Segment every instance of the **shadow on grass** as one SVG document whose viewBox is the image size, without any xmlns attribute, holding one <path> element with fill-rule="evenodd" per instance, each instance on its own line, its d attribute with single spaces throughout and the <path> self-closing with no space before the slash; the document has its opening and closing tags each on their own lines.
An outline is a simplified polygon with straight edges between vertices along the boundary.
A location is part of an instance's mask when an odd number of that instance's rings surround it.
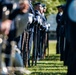
<svg viewBox="0 0 76 75">
<path fill-rule="evenodd" d="M 47 73 L 37 72 L 30 74 L 33 75 L 66 75 L 66 73 L 49 73 L 51 72 Z"/>
</svg>

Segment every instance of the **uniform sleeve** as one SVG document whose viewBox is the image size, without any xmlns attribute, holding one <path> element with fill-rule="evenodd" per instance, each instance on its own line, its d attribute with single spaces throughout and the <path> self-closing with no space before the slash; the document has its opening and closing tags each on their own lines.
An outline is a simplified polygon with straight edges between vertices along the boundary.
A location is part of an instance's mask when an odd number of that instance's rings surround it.
<svg viewBox="0 0 76 75">
<path fill-rule="evenodd" d="M 56 20 L 56 21 L 58 25 L 60 18 L 59 20 L 59 15 L 57 13 Z"/>
<path fill-rule="evenodd" d="M 41 20 L 40 16 L 36 16 L 36 17 L 38 24 L 42 25 L 42 18 Z"/>
</svg>

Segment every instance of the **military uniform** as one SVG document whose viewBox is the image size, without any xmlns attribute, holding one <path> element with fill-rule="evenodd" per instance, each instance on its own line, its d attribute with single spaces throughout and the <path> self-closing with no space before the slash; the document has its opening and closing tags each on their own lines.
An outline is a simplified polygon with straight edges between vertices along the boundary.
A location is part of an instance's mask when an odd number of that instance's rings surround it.
<svg viewBox="0 0 76 75">
<path fill-rule="evenodd" d="M 40 12 L 38 9 L 35 9 L 35 18 L 36 18 L 36 22 L 34 26 L 34 45 L 33 45 L 33 60 L 35 60 L 35 61 L 38 59 L 39 60 L 42 57 L 42 51 L 41 51 L 41 47 L 42 47 L 41 40 L 42 37 L 40 36 L 41 28 L 42 27 L 42 16 Z M 35 7 L 38 6 L 40 10 L 40 7 L 42 7 L 41 3 L 35 3 Z M 39 7 L 39 6 L 41 6 Z"/>
<path fill-rule="evenodd" d="M 63 47 L 64 43 L 63 45 L 64 41 L 64 25 L 61 25 L 62 15 L 63 17 L 63 11 L 59 11 L 56 17 L 57 26 L 56 30 L 57 36 L 57 42 L 56 49 L 56 53 L 58 53 L 62 55 L 63 51 Z M 59 9 L 57 10 L 62 9 L 63 10 L 62 5 L 57 7 Z M 61 59 L 63 59 L 62 57 Z"/>
</svg>

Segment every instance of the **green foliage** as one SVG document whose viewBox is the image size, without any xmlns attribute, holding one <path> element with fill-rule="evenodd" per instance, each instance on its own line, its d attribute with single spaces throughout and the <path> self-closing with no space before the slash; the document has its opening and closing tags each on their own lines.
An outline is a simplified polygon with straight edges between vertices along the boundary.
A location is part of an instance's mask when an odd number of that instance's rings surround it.
<svg viewBox="0 0 76 75">
<path fill-rule="evenodd" d="M 33 3 L 38 2 L 42 2 L 40 3 L 46 4 L 47 10 L 46 15 L 53 14 L 57 13 L 57 9 L 56 6 L 60 5 L 65 3 L 65 0 L 33 0 Z"/>
</svg>

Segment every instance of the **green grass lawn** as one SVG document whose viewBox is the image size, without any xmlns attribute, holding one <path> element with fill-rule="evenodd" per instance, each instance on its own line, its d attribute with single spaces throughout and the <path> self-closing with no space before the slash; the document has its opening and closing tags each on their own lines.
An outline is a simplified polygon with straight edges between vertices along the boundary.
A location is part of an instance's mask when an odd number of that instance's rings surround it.
<svg viewBox="0 0 76 75">
<path fill-rule="evenodd" d="M 52 54 L 56 54 L 56 41 L 54 41 L 50 40 L 49 43 L 49 48 L 47 48 L 46 53 L 47 56 L 49 53 L 49 55 Z M 31 56 L 32 54 L 32 49 L 31 51 Z"/>
<path fill-rule="evenodd" d="M 58 54 L 56 54 L 56 41 L 51 41 L 50 39 L 49 44 L 49 50 L 47 47 L 46 55 L 45 59 L 37 61 L 37 65 L 35 66 L 28 67 L 27 69 L 33 73 L 29 74 L 30 75 L 66 75 L 67 71 L 67 67 L 63 65 L 63 61 L 60 61 L 60 55 Z M 48 56 L 49 53 L 49 58 Z"/>
<path fill-rule="evenodd" d="M 49 55 L 52 54 L 56 54 L 56 41 L 49 41 Z M 48 55 L 48 48 L 46 52 L 47 52 Z"/>
</svg>

